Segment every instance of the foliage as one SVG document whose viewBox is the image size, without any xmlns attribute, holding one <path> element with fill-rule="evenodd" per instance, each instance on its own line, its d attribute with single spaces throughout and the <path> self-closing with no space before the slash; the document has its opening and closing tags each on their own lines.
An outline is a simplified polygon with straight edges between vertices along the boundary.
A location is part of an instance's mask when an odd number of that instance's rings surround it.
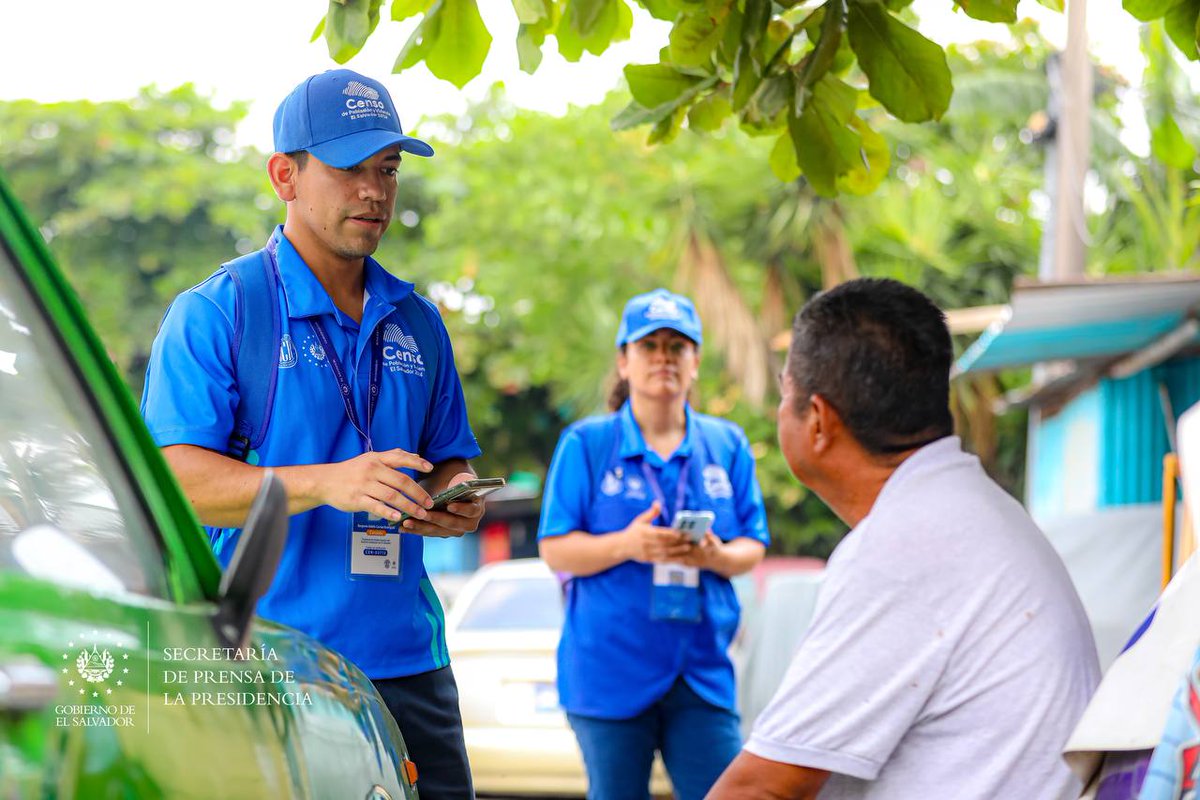
<svg viewBox="0 0 1200 800">
<path fill-rule="evenodd" d="M 674 141 L 684 124 L 695 130 L 713 131 L 732 116 L 744 131 L 776 140 L 769 159 L 781 181 L 790 181 L 801 175 L 822 195 L 871 193 L 888 172 L 888 144 L 873 125 L 880 116 L 861 112 L 876 103 L 897 119 L 909 122 L 938 121 L 947 110 L 952 92 L 951 71 L 942 48 L 919 33 L 907 8 L 909 0 L 511 0 L 520 27 L 515 44 L 523 71 L 537 71 L 547 37 L 554 37 L 559 54 L 575 62 L 586 52 L 599 54 L 631 34 L 635 6 L 673 25 L 658 64 L 628 65 L 624 70 L 633 101 L 612 119 L 615 130 L 650 125 L 650 144 Z M 390 17 L 397 21 L 420 18 L 393 67 L 397 73 L 423 61 L 433 74 L 461 88 L 480 72 L 493 40 L 478 12 L 477 0 L 392 0 Z M 343 64 L 361 49 L 377 25 L 384 0 L 331 0 L 317 33 L 324 34 L 331 57 Z M 1164 19 L 1167 32 L 1188 57 L 1196 60 L 1199 0 L 1123 0 L 1125 9 L 1139 20 Z M 1015 23 L 1018 0 L 956 0 L 947 7 L 984 21 Z M 1040 0 L 1045 6 L 1062 10 L 1063 0 Z"/>
<path fill-rule="evenodd" d="M 147 89 L 131 102 L 71 102 L 41 105 L 28 101 L 0 103 L 0 160 L 17 194 L 41 228 L 115 360 L 138 385 L 153 334 L 170 298 L 200 280 L 235 253 L 257 248 L 280 210 L 258 163 L 232 149 L 233 128 L 244 112 L 242 105 L 219 111 L 187 85 L 169 92 Z"/>
</svg>

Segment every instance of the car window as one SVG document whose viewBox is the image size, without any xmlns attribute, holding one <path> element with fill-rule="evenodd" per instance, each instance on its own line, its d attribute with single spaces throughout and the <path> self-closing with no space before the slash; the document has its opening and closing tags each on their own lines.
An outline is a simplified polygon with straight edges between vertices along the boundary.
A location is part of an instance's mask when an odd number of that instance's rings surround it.
<svg viewBox="0 0 1200 800">
<path fill-rule="evenodd" d="M 21 278 L 9 252 L 0 245 L 0 572 L 18 572 L 59 584 L 108 594 L 123 593 L 163 596 L 166 583 L 161 552 L 84 388 Z"/>
<path fill-rule="evenodd" d="M 499 579 L 486 583 L 466 608 L 459 625 L 459 630 L 532 630 L 543 629 L 556 630 L 562 627 L 563 619 L 563 603 L 560 585 L 551 575 L 541 578 Z"/>
</svg>

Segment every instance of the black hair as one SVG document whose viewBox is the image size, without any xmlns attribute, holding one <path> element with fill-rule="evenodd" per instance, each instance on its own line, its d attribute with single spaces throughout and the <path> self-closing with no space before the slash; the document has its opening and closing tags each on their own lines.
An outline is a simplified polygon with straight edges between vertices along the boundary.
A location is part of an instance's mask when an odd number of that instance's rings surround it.
<svg viewBox="0 0 1200 800">
<path fill-rule="evenodd" d="M 295 161 L 299 170 L 302 170 L 306 167 L 309 155 L 308 151 L 304 150 L 297 150 L 286 153 L 287 156 Z"/>
<path fill-rule="evenodd" d="M 954 432 L 949 404 L 949 380 L 953 348 L 943 312 L 924 294 L 895 280 L 885 279 L 856 279 L 814 296 L 795 317 L 787 370 L 799 404 L 805 403 L 812 394 L 819 394 L 836 410 L 853 437 L 869 452 L 876 455 L 901 452 L 918 447 Z"/>
</svg>

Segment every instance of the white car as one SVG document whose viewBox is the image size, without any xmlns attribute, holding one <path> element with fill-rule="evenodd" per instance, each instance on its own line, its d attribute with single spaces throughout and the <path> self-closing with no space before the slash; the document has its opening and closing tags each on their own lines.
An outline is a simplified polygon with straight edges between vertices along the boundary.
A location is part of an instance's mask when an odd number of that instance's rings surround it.
<svg viewBox="0 0 1200 800">
<path fill-rule="evenodd" d="M 493 563 L 480 568 L 460 590 L 446 618 L 447 641 L 459 690 L 465 737 L 476 790 L 481 793 L 569 796 L 585 797 L 588 784 L 578 744 L 559 705 L 556 683 L 556 651 L 564 617 L 562 588 L 556 576 L 538 558 Z M 654 796 L 671 797 L 670 786 L 660 762 L 656 762 L 651 788 Z"/>
</svg>

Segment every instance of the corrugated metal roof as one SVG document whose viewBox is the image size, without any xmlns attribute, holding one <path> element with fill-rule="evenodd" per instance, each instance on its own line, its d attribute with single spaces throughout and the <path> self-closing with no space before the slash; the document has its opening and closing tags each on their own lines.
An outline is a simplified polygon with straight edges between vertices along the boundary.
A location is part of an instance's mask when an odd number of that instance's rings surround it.
<svg viewBox="0 0 1200 800">
<path fill-rule="evenodd" d="M 1068 283 L 1018 283 L 1004 313 L 968 349 L 956 363 L 956 373 L 989 371 L 1055 360 L 1113 357 L 1139 350 L 1176 328 L 1200 303 L 1200 275 L 1189 273 L 1143 275 Z"/>
</svg>

